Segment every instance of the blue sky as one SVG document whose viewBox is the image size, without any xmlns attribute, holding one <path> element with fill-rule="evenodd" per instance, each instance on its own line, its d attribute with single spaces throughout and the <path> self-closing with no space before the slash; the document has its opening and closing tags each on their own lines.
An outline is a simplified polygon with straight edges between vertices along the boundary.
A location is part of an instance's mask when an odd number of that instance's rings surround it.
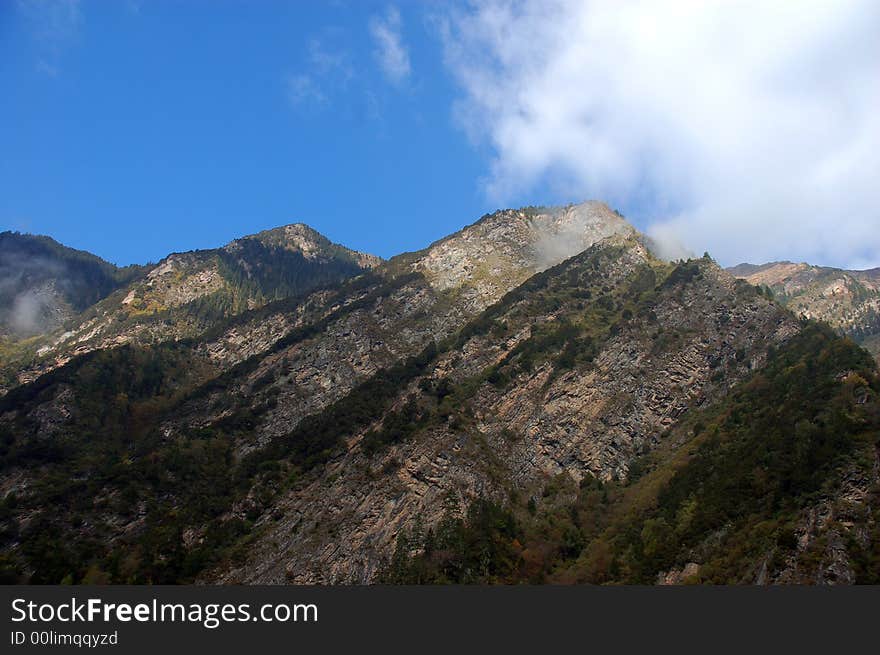
<svg viewBox="0 0 880 655">
<path fill-rule="evenodd" d="M 43 233 L 121 264 L 159 259 L 170 251 L 214 247 L 245 234 L 291 222 L 305 221 L 335 241 L 385 257 L 420 248 L 497 208 L 603 199 L 676 253 L 708 251 L 724 265 L 785 259 L 854 268 L 880 266 L 880 18 L 877 0 L 779 0 L 768 2 L 652 0 L 269 1 L 217 0 L 0 0 L 0 228 Z"/>
<path fill-rule="evenodd" d="M 431 24 L 431 5 L 399 6 L 398 31 L 406 46 L 410 72 L 403 76 L 384 69 L 374 26 L 394 24 L 388 3 L 228 2 L 144 2 L 136 4 L 121 2 L 78 2 L 69 13 L 30 3 L 0 2 L 0 78 L 5 98 L 0 104 L 0 228 L 47 234 L 66 244 L 91 251 L 119 264 L 157 260 L 171 251 L 219 246 L 237 236 L 291 222 L 305 221 L 335 241 L 383 256 L 418 248 L 470 222 L 492 207 L 478 185 L 486 163 L 451 117 L 455 88 L 443 65 L 440 39 Z"/>
</svg>

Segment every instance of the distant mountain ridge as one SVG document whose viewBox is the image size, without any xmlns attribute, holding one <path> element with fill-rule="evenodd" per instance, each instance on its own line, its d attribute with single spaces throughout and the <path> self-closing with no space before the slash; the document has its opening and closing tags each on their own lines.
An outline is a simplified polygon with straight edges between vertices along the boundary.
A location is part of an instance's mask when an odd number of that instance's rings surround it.
<svg viewBox="0 0 880 655">
<path fill-rule="evenodd" d="M 138 266 L 118 267 L 90 253 L 66 247 L 49 237 L 7 231 L 0 233 L 0 336 L 15 337 L 28 337 L 55 329 L 75 315 L 144 273 L 147 267 Z"/>
<path fill-rule="evenodd" d="M 784 261 L 759 265 L 743 264 L 727 269 L 734 275 L 756 285 L 769 288 L 780 302 L 797 314 L 805 317 L 824 321 L 859 342 L 880 360 L 880 268 L 856 271 Z"/>
<path fill-rule="evenodd" d="M 78 254 L 105 277 L 63 315 L 63 320 L 41 324 L 34 333 L 40 339 L 30 339 L 25 344 L 8 343 L 5 358 L 0 352 L 0 366 L 6 364 L 6 386 L 14 383 L 9 372 L 15 367 L 19 381 L 28 380 L 69 360 L 72 356 L 96 349 L 131 343 L 153 343 L 192 337 L 223 319 L 280 299 L 306 294 L 322 286 L 332 285 L 378 265 L 380 258 L 355 251 L 334 243 L 308 226 L 297 223 L 237 239 L 220 248 L 174 253 L 152 266 L 118 269 L 86 253 Z M 9 257 L 9 269 L 15 268 L 15 262 Z M 27 237 L 40 244 L 42 237 Z"/>
</svg>

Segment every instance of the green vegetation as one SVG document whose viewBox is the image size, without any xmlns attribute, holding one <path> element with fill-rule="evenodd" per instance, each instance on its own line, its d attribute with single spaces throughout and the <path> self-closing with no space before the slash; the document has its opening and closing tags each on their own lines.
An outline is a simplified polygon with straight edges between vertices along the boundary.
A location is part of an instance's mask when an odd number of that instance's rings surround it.
<svg viewBox="0 0 880 655">
<path fill-rule="evenodd" d="M 74 310 L 80 311 L 116 289 L 144 273 L 148 267 L 133 265 L 120 268 L 86 251 L 76 250 L 62 245 L 49 237 L 7 231 L 0 233 L 0 252 L 3 256 L 3 263 L 0 267 L 0 279 L 14 274 L 20 284 L 39 281 L 57 276 L 61 277 L 61 286 Z M 0 304 L 8 306 L 6 301 L 10 299 L 4 296 L 0 300 Z M 16 290 L 3 287 L 3 293 L 10 293 Z"/>
<path fill-rule="evenodd" d="M 379 429 L 369 430 L 363 440 L 363 446 L 366 453 L 371 455 L 388 445 L 402 442 L 415 434 L 417 430 L 425 425 L 433 418 L 431 409 L 420 405 L 415 397 L 411 396 L 400 410 L 387 413 Z"/>
<path fill-rule="evenodd" d="M 464 518 L 447 517 L 434 531 L 404 534 L 382 577 L 392 583 L 509 583 L 528 582 L 653 583 L 658 574 L 697 560 L 701 565 L 694 582 L 723 584 L 753 581 L 759 564 L 766 560 L 770 577 L 794 557 L 805 575 L 812 575 L 823 559 L 821 540 L 801 553 L 793 532 L 806 509 L 833 495 L 845 471 L 858 470 L 869 474 L 880 442 L 880 378 L 869 355 L 822 325 L 811 324 L 773 355 L 767 367 L 736 388 L 728 398 L 710 408 L 696 412 L 661 447 L 634 466 L 627 481 L 602 483 L 588 476 L 577 489 L 564 475 L 547 483 L 539 502 L 514 498 L 504 507 L 477 501 Z M 856 539 L 849 540 L 850 563 L 863 584 L 880 581 L 880 536 L 875 528 L 868 548 Z M 874 521 L 880 518 L 880 487 L 872 487 Z M 668 446 L 690 432 L 691 436 L 683 447 Z"/>
<path fill-rule="evenodd" d="M 494 584 L 507 582 L 518 577 L 522 569 L 522 549 L 517 539 L 523 535 L 513 515 L 498 504 L 481 498 L 470 505 L 466 517 L 460 519 L 450 510 L 436 528 L 424 532 L 420 527 L 399 536 L 395 553 L 390 563 L 380 573 L 377 581 L 382 584 Z"/>
<path fill-rule="evenodd" d="M 32 583 L 56 583 L 64 580 L 81 581 L 90 570 L 103 572 L 113 581 L 176 581 L 179 571 L 168 576 L 168 537 L 182 521 L 225 507 L 228 488 L 229 443 L 193 439 L 186 443 L 165 442 L 155 422 L 189 384 L 189 376 L 196 375 L 198 366 L 185 348 L 169 346 L 161 348 L 121 348 L 90 353 L 28 385 L 15 388 L 0 400 L 0 414 L 39 404 L 61 392 L 75 394 L 75 412 L 60 431 L 45 435 L 40 420 L 19 411 L 14 422 L 4 422 L 0 428 L 0 471 L 9 472 L 19 467 L 43 473 L 35 477 L 27 495 L 17 501 L 18 510 L 32 513 L 26 526 L 20 528 L 12 517 L 5 530 L 20 537 L 24 561 L 6 562 L 5 577 L 22 576 L 25 569 L 33 566 Z M 117 545 L 117 553 L 109 552 L 109 536 L 115 533 L 115 526 L 97 517 L 108 515 L 131 519 L 145 514 L 147 526 L 139 547 L 129 543 Z M 184 495 L 187 504 L 174 508 L 169 501 Z M 121 552 L 128 552 L 132 557 L 122 563 Z M 180 515 L 180 522 L 168 520 L 175 513 Z"/>
<path fill-rule="evenodd" d="M 5 330 L 15 332 L 18 337 L 31 335 L 55 327 L 56 313 L 60 310 L 61 315 L 80 312 L 130 281 L 144 274 L 146 267 L 136 266 L 120 268 L 90 253 L 65 247 L 48 237 L 0 231 L 0 321 L 0 334 Z M 30 295 L 31 305 L 44 305 L 49 317 L 37 316 L 41 324 L 25 326 L 18 325 L 13 316 L 15 301 L 23 295 Z"/>
<path fill-rule="evenodd" d="M 225 249 L 218 250 L 221 274 L 236 291 L 236 295 L 262 304 L 266 302 L 304 294 L 315 289 L 325 287 L 362 273 L 362 267 L 349 259 L 308 259 L 300 253 L 278 245 L 267 245 L 256 238 L 244 238 L 237 241 L 235 250 L 231 252 Z"/>
<path fill-rule="evenodd" d="M 160 583 L 190 582 L 207 567 L 239 559 L 256 535 L 254 524 L 282 493 L 321 474 L 323 465 L 341 452 L 347 437 L 363 434 L 362 451 L 376 462 L 384 450 L 442 424 L 473 437 L 473 403 L 484 393 L 501 393 L 515 381 L 549 369 L 549 378 L 589 369 L 605 344 L 622 330 L 657 323 L 653 311 L 660 294 L 678 294 L 707 275 L 708 261 L 636 264 L 619 272 L 622 246 L 592 249 L 528 280 L 455 334 L 379 372 L 284 434 L 239 458 L 234 454 L 277 400 L 276 370 L 257 376 L 266 357 L 321 334 L 328 326 L 356 310 L 369 308 L 406 285 L 425 285 L 419 274 L 387 278 L 369 272 L 342 284 L 314 313 L 330 312 L 293 330 L 267 351 L 216 377 L 193 356 L 192 342 L 114 349 L 83 356 L 0 399 L 0 471 L 5 475 L 30 474 L 26 493 L 0 501 L 0 577 L 1 581 Z M 797 552 L 796 527 L 804 510 L 831 496 L 845 471 L 868 471 L 880 439 L 880 383 L 873 360 L 860 348 L 823 327 L 806 323 L 801 333 L 770 354 L 767 366 L 711 407 L 691 411 L 654 450 L 632 464 L 629 479 L 604 482 L 588 477 L 576 484 L 565 474 L 549 480 L 540 489 L 512 490 L 499 480 L 499 498 L 476 500 L 463 514 L 451 503 L 443 520 L 430 530 L 417 526 L 404 534 L 380 578 L 389 583 L 654 582 L 658 574 L 696 560 L 701 566 L 696 582 L 741 582 L 753 575 L 755 562 L 767 561 L 770 576 L 797 557 L 806 571 L 817 568 L 823 556 L 818 547 Z M 462 380 L 437 375 L 438 362 L 518 334 L 526 335 L 503 358 Z M 208 397 L 221 420 L 167 437 L 163 421 L 191 410 Z M 880 580 L 878 540 L 847 544 L 859 581 Z M 297 283 L 294 265 L 284 272 L 266 270 L 259 284 L 289 294 Z M 52 433 L 51 398 L 70 393 L 63 429 Z M 213 296 L 195 314 L 226 311 Z M 657 334 L 660 347 L 673 347 L 680 335 Z M 263 307 L 227 322 L 258 319 Z M 747 284 L 740 289 L 755 299 L 760 292 Z M 272 305 L 273 312 L 295 301 L 286 299 Z M 238 388 L 259 391 L 242 398 Z"/>
</svg>

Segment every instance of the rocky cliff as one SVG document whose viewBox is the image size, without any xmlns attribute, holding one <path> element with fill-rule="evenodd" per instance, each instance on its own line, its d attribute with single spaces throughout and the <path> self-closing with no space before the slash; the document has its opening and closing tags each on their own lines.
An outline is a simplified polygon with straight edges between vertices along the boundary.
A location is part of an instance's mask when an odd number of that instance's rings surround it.
<svg viewBox="0 0 880 655">
<path fill-rule="evenodd" d="M 654 257 L 641 235 L 601 202 L 563 207 L 499 211 L 424 249 L 377 264 L 356 277 L 228 316 L 189 339 L 96 348 L 10 391 L 0 402 L 2 486 L 0 565 L 8 581 L 321 583 L 416 582 L 867 582 L 879 576 L 877 436 L 880 432 L 877 365 L 854 343 L 792 313 L 765 291 L 722 270 L 709 258 L 671 263 Z M 163 302 L 215 283 L 196 272 L 191 285 L 180 283 Z M 286 228 L 257 236 L 262 247 L 291 237 Z M 153 271 L 153 284 L 180 269 L 166 261 Z M 152 297 L 147 277 L 134 298 Z"/>
<path fill-rule="evenodd" d="M 345 437 L 345 454 L 329 462 L 322 474 L 282 496 L 266 519 L 266 532 L 240 567 L 223 574 L 221 581 L 268 582 L 369 582 L 392 553 L 399 533 L 411 528 L 416 517 L 428 527 L 441 521 L 450 497 L 461 506 L 480 496 L 508 503 L 512 494 L 540 496 L 546 484 L 562 474 L 576 485 L 585 479 L 626 480 L 630 463 L 659 444 L 665 432 L 691 408 L 723 396 L 728 388 L 762 365 L 768 348 L 783 343 L 800 329 L 795 319 L 762 297 L 742 287 L 711 263 L 695 263 L 677 282 L 668 278 L 676 269 L 654 260 L 637 239 L 607 239 L 552 271 L 536 288 L 495 307 L 475 333 L 452 341 L 388 401 L 388 411 Z M 415 426 L 399 444 L 392 427 L 401 411 L 414 415 L 405 422 Z M 375 447 L 389 433 L 387 448 Z"/>
</svg>

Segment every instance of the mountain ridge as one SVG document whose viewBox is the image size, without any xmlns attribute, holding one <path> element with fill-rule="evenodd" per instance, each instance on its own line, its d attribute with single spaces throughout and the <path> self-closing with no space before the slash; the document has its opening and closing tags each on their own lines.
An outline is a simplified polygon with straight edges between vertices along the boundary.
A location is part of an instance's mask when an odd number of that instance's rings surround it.
<svg viewBox="0 0 880 655">
<path fill-rule="evenodd" d="M 783 262 L 772 262 L 761 265 L 741 264 L 728 270 L 734 275 L 755 284 L 769 288 L 778 300 L 799 315 L 824 321 L 842 333 L 853 338 L 869 350 L 880 362 L 880 268 L 861 270 L 849 270 L 801 263 Z"/>
<path fill-rule="evenodd" d="M 377 265 L 381 259 L 337 245 L 305 224 L 292 224 L 234 240 L 220 248 L 172 253 L 154 265 L 138 269 L 139 275 L 127 284 L 112 290 L 76 316 L 69 317 L 65 325 L 23 344 L 10 344 L 10 354 L 3 358 L 7 389 L 16 377 L 20 381 L 29 380 L 69 360 L 71 356 L 92 350 L 134 342 L 147 343 L 191 337 L 222 319 L 288 296 L 297 296 L 357 274 Z M 8 372 L 14 367 L 19 368 L 17 377 Z"/>
<path fill-rule="evenodd" d="M 736 278 L 707 257 L 669 263 L 654 256 L 643 236 L 601 202 L 495 212 L 415 253 L 407 253 L 321 289 L 242 311 L 187 339 L 96 349 L 74 358 L 0 398 L 0 569 L 4 580 L 42 582 L 216 583 L 533 582 L 643 583 L 689 581 L 726 583 L 870 581 L 880 575 L 879 384 L 876 363 L 851 341 L 783 307 L 767 289 Z"/>
<path fill-rule="evenodd" d="M 41 323 L 56 327 L 119 287 L 142 274 L 145 268 L 137 266 L 119 267 L 89 252 L 64 246 L 50 237 L 7 231 L 0 233 L 0 324 L 0 337 L 6 332 L 6 338 L 26 338 L 42 333 Z"/>
</svg>

